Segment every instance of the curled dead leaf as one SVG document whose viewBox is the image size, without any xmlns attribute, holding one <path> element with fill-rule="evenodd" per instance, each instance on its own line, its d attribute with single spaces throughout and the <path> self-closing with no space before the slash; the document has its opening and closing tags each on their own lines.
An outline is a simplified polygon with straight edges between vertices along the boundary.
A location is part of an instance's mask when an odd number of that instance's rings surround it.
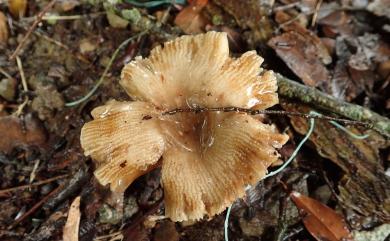
<svg viewBox="0 0 390 241">
<path fill-rule="evenodd" d="M 298 208 L 304 224 L 306 228 L 311 234 L 314 237 L 319 241 L 327 240 L 330 241 L 352 241 L 353 239 L 351 234 L 345 221 L 343 217 L 337 213 L 332 209 L 316 200 L 301 194 L 301 193 L 294 191 L 290 193 L 290 197 Z"/>
<path fill-rule="evenodd" d="M 332 58 L 326 46 L 316 34 L 306 28 L 301 24 L 297 21 L 291 21 L 298 16 L 291 16 L 286 13 L 282 11 L 278 11 L 275 15 L 275 20 L 279 23 L 281 28 L 286 32 L 292 31 L 298 33 L 304 37 L 307 44 L 313 46 L 316 50 L 316 54 L 323 64 L 327 65 L 332 62 Z"/>
<path fill-rule="evenodd" d="M 311 86 L 320 86 L 331 78 L 328 71 L 321 60 L 318 55 L 318 47 L 307 36 L 297 32 L 290 31 L 271 39 L 267 44 L 274 49 L 278 55 L 296 75 L 300 77 L 305 84 Z"/>
<path fill-rule="evenodd" d="M 6 153 L 11 152 L 13 148 L 18 147 L 24 146 L 33 145 L 39 146 L 44 144 L 46 140 L 46 132 L 41 123 L 35 118 L 28 114 L 23 120 L 15 116 L 10 116 L 0 117 L 0 132 L 2 136 L 0 140 L 0 150 Z"/>
<path fill-rule="evenodd" d="M 202 9 L 207 5 L 208 0 L 196 0 L 191 2 L 189 6 L 185 7 L 176 17 L 174 23 L 179 27 L 187 34 L 202 33 L 204 30 L 204 28 L 207 23 L 207 21 L 201 13 Z"/>
<path fill-rule="evenodd" d="M 75 198 L 70 207 L 67 220 L 63 231 L 63 240 L 66 241 L 78 241 L 79 232 L 80 216 L 81 216 L 80 211 L 80 196 L 79 196 Z"/>
</svg>

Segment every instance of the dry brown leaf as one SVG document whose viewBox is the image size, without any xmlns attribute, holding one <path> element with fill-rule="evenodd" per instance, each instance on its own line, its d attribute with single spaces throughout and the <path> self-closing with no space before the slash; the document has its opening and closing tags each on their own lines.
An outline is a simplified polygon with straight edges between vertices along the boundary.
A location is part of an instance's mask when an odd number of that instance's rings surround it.
<svg viewBox="0 0 390 241">
<path fill-rule="evenodd" d="M 291 31 L 275 37 L 271 39 L 268 43 L 276 52 L 278 55 L 289 67 L 298 77 L 300 77 L 305 84 L 311 86 L 320 86 L 329 80 L 330 76 L 328 71 L 324 65 L 322 61 L 318 56 L 318 47 L 305 35 L 296 32 Z"/>
<path fill-rule="evenodd" d="M 13 17 L 17 18 L 24 17 L 25 13 L 26 13 L 27 5 L 27 0 L 9 0 L 8 2 L 8 6 L 9 10 L 13 16 Z"/>
<path fill-rule="evenodd" d="M 63 240 L 66 241 L 78 241 L 79 232 L 80 216 L 81 216 L 80 211 L 80 196 L 79 196 L 75 198 L 70 207 L 67 220 L 63 231 Z"/>
<path fill-rule="evenodd" d="M 205 25 L 207 24 L 207 20 L 202 16 L 201 12 L 203 8 L 207 5 L 208 0 L 194 0 L 196 1 L 192 1 L 190 5 L 186 7 L 176 16 L 175 20 L 175 24 L 179 27 L 187 34 L 202 33 L 204 30 Z"/>
<path fill-rule="evenodd" d="M 0 10 L 0 45 L 5 45 L 7 42 L 9 35 L 7 23 L 7 18 Z"/>
<path fill-rule="evenodd" d="M 332 62 L 332 58 L 329 53 L 328 49 L 318 36 L 313 32 L 307 29 L 301 24 L 297 21 L 292 21 L 294 17 L 291 16 L 282 11 L 278 11 L 275 15 L 275 20 L 279 23 L 281 28 L 286 32 L 292 31 L 300 34 L 304 37 L 307 42 L 307 44 L 311 45 L 316 48 L 316 54 L 321 61 L 322 63 L 326 65 L 331 63 Z"/>
<path fill-rule="evenodd" d="M 10 116 L 0 117 L 0 132 L 2 136 L 0 140 L 0 151 L 7 153 L 11 151 L 14 147 L 18 147 L 30 145 L 34 145 L 39 146 L 44 144 L 46 140 L 46 132 L 41 123 L 30 115 L 27 115 L 23 120 L 15 116 Z"/>
<path fill-rule="evenodd" d="M 326 241 L 349 241 L 353 240 L 351 234 L 343 217 L 327 206 L 314 199 L 308 197 L 299 193 L 299 192 L 294 191 L 290 193 L 290 197 L 293 201 L 299 210 L 299 212 L 302 217 L 304 225 L 314 238 L 315 237 L 318 241 L 328 240 Z"/>
</svg>

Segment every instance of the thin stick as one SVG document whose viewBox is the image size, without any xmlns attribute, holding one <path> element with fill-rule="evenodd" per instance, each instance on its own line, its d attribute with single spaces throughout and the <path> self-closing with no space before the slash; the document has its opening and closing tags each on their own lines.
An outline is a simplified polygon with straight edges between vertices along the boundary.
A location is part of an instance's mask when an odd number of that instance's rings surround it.
<svg viewBox="0 0 390 241">
<path fill-rule="evenodd" d="M 55 4 L 56 0 L 52 0 L 49 4 L 47 4 L 43 10 L 38 14 L 35 20 L 26 34 L 13 53 L 9 58 L 9 60 L 13 60 L 18 54 L 25 44 L 27 40 L 31 34 L 35 29 L 40 22 L 41 22 L 42 18 L 47 11 L 51 9 L 54 4 Z"/>
<path fill-rule="evenodd" d="M 349 119 L 368 123 L 372 124 L 372 128 L 384 136 L 390 139 L 390 119 L 380 115 L 377 113 L 361 106 L 342 101 L 320 91 L 312 87 L 306 86 L 285 77 L 279 74 L 276 74 L 278 85 L 278 94 L 286 98 L 297 99 L 304 103 L 314 106 L 318 109 L 326 110 Z"/>
<path fill-rule="evenodd" d="M 113 237 L 122 235 L 123 237 L 122 231 L 119 231 L 106 235 L 99 236 L 93 239 L 95 241 L 97 241 L 107 239 Z"/>
<path fill-rule="evenodd" d="M 0 73 L 2 74 L 9 79 L 14 80 L 14 78 L 7 72 L 1 67 L 0 68 Z"/>
<path fill-rule="evenodd" d="M 66 174 L 64 175 L 62 175 L 55 177 L 40 181 L 31 184 L 23 185 L 6 189 L 0 190 L 0 196 L 1 196 L 10 192 L 15 192 L 13 191 L 21 190 L 29 188 L 36 186 L 38 186 L 53 182 L 57 180 L 62 179 L 70 175 Z"/>
<path fill-rule="evenodd" d="M 291 8 L 293 8 L 299 5 L 301 3 L 298 1 L 296 2 L 295 2 L 288 4 L 282 6 L 274 7 L 272 11 L 275 12 L 279 11 L 283 11 L 287 10 Z"/>
<path fill-rule="evenodd" d="M 27 81 L 26 80 L 24 71 L 23 66 L 21 60 L 18 56 L 16 56 L 16 60 L 19 71 L 21 76 L 22 86 L 24 91 L 28 91 Z"/>
<path fill-rule="evenodd" d="M 60 185 L 41 200 L 37 203 L 29 210 L 17 219 L 15 220 L 13 224 L 8 227 L 8 231 L 9 230 L 13 228 L 29 216 L 33 213 L 45 203 L 49 198 L 55 194 L 64 187 L 62 186 L 64 185 Z"/>
<path fill-rule="evenodd" d="M 48 21 L 67 20 L 75 20 L 83 18 L 95 18 L 104 14 L 106 13 L 104 12 L 98 12 L 94 13 L 77 15 L 44 15 L 41 19 L 41 21 Z M 27 17 L 29 18 L 24 18 L 20 20 L 22 21 L 31 22 L 36 20 L 37 17 Z"/>
<path fill-rule="evenodd" d="M 20 58 L 18 57 L 20 56 L 16 56 L 16 60 L 17 64 L 20 74 L 23 88 L 24 92 L 27 92 L 28 90 L 27 82 L 25 76 L 22 63 Z M 17 116 L 20 116 L 22 113 L 24 108 L 27 104 L 29 99 L 28 100 L 28 96 L 25 96 L 24 99 L 23 103 L 19 105 L 15 113 L 13 113 Z"/>
<path fill-rule="evenodd" d="M 276 110 L 256 110 L 238 107 L 216 107 L 212 108 L 202 107 L 197 107 L 193 108 L 178 108 L 165 112 L 161 115 L 173 115 L 178 113 L 189 112 L 195 113 L 208 112 L 232 112 L 245 113 L 251 115 L 269 114 L 270 115 L 279 115 L 296 116 L 303 117 L 309 119 L 311 118 L 316 119 L 320 119 L 330 121 L 336 121 L 344 124 L 355 125 L 360 125 L 369 128 L 372 126 L 368 123 L 364 122 L 345 119 L 336 118 L 334 117 L 326 116 L 319 114 L 313 114 L 311 113 L 307 114 L 305 113 L 291 112 Z"/>
<path fill-rule="evenodd" d="M 103 82 L 109 70 L 120 50 L 124 47 L 131 41 L 142 36 L 147 33 L 149 29 L 144 30 L 144 31 L 137 34 L 129 38 L 120 44 L 120 46 L 116 49 L 111 58 L 103 73 L 100 78 L 95 84 L 93 88 L 83 97 L 75 101 L 65 103 L 65 106 L 69 107 L 78 105 L 91 97 Z"/>
<path fill-rule="evenodd" d="M 316 23 L 318 15 L 318 13 L 322 3 L 322 0 L 318 0 L 318 1 L 315 8 L 315 12 L 314 12 L 311 24 L 311 27 L 314 27 Z"/>
</svg>

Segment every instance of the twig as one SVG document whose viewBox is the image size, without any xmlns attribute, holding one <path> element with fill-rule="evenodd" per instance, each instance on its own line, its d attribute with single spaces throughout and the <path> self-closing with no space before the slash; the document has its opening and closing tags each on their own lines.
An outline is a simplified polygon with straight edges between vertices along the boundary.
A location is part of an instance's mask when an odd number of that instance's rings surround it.
<svg viewBox="0 0 390 241">
<path fill-rule="evenodd" d="M 296 1 L 298 2 L 295 2 L 288 4 L 276 7 L 274 7 L 272 11 L 274 12 L 287 10 L 293 8 L 294 8 L 300 4 L 301 4 L 300 1 Z"/>
<path fill-rule="evenodd" d="M 28 91 L 27 81 L 26 80 L 24 72 L 22 63 L 20 58 L 18 57 L 20 56 L 16 56 L 16 60 L 17 64 L 20 74 L 22 83 L 23 91 L 26 92 Z M 17 116 L 20 116 L 23 111 L 24 107 L 27 105 L 29 98 L 28 100 L 28 96 L 25 96 L 24 99 L 23 103 L 19 105 L 15 113 L 13 113 Z"/>
<path fill-rule="evenodd" d="M 0 68 L 0 73 L 2 74 L 9 79 L 14 80 L 14 78 L 7 72 L 1 67 Z"/>
<path fill-rule="evenodd" d="M 6 189 L 0 190 L 0 196 L 1 196 L 7 193 L 25 189 L 30 188 L 35 186 L 39 186 L 45 184 L 50 183 L 57 180 L 62 179 L 68 176 L 68 174 L 64 174 L 66 175 L 62 175 L 55 177 L 40 181 L 30 184 L 14 187 Z"/>
<path fill-rule="evenodd" d="M 64 188 L 60 191 L 54 196 L 52 197 L 44 204 L 43 209 L 47 210 L 51 210 L 53 209 L 59 204 L 66 200 L 71 196 L 75 194 L 85 183 L 90 177 L 90 175 L 84 167 L 82 167 L 74 174 L 72 174 L 71 178 L 66 181 L 64 185 Z"/>
<path fill-rule="evenodd" d="M 21 60 L 17 55 L 16 57 L 17 64 L 21 77 L 22 85 L 23 89 L 25 92 L 28 91 L 27 80 L 26 82 L 25 74 L 23 68 L 23 66 Z"/>
<path fill-rule="evenodd" d="M 38 168 L 40 163 L 40 159 L 36 159 L 35 164 L 34 164 L 32 172 L 31 171 L 30 176 L 29 183 L 31 184 L 34 180 L 36 176 L 36 172 Z"/>
<path fill-rule="evenodd" d="M 129 38 L 120 44 L 120 45 L 115 51 L 110 59 L 110 60 L 103 73 L 92 89 L 83 97 L 75 101 L 65 103 L 65 106 L 70 107 L 75 106 L 83 102 L 91 97 L 103 82 L 108 72 L 120 50 L 125 47 L 128 43 L 135 39 L 140 37 L 147 33 L 150 30 L 148 29 L 145 30 Z"/>
<path fill-rule="evenodd" d="M 95 13 L 86 14 L 76 15 L 44 15 L 41 19 L 41 21 L 48 21 L 67 20 L 75 20 L 83 18 L 96 18 L 106 13 L 104 12 L 97 12 Z M 34 21 L 38 18 L 36 17 L 27 17 L 29 18 L 25 18 L 21 19 L 21 21 L 32 22 L 30 21 Z"/>
<path fill-rule="evenodd" d="M 279 95 L 288 98 L 298 99 L 304 103 L 312 105 L 347 118 L 352 120 L 370 123 L 374 129 L 384 136 L 390 139 L 390 119 L 389 119 L 361 106 L 345 102 L 337 99 L 314 88 L 303 85 L 295 81 L 289 79 L 277 73 L 278 87 L 278 91 Z"/>
<path fill-rule="evenodd" d="M 8 229 L 12 229 L 13 228 L 18 224 L 28 217 L 30 215 L 33 213 L 46 202 L 49 198 L 55 194 L 64 187 L 62 186 L 64 185 L 60 185 L 37 203 L 29 210 L 21 216 L 16 220 L 15 220 L 13 224 L 8 227 Z"/>
<path fill-rule="evenodd" d="M 43 10 L 37 15 L 37 17 L 24 37 L 17 47 L 13 53 L 9 58 L 9 60 L 13 60 L 18 54 L 25 44 L 27 40 L 31 34 L 35 29 L 39 23 L 40 23 L 42 18 L 47 11 L 52 8 L 53 5 L 55 4 L 56 0 L 52 0 L 49 4 L 47 4 Z"/>
<path fill-rule="evenodd" d="M 340 122 L 344 124 L 354 125 L 358 125 L 368 127 L 372 127 L 369 123 L 358 121 L 343 119 L 311 113 L 307 114 L 306 113 L 290 112 L 278 110 L 256 110 L 244 108 L 236 107 L 216 107 L 212 108 L 202 107 L 196 107 L 192 108 L 178 108 L 165 112 L 161 115 L 173 115 L 178 113 L 187 112 L 199 113 L 206 112 L 230 112 L 245 113 L 251 115 L 269 114 L 270 115 L 281 115 L 296 116 L 303 117 L 309 119 L 309 118 Z"/>
<path fill-rule="evenodd" d="M 314 27 L 316 23 L 318 14 L 319 11 L 322 3 L 322 0 L 318 0 L 317 4 L 316 5 L 312 20 L 311 25 L 311 27 Z"/>
<path fill-rule="evenodd" d="M 106 235 L 99 236 L 93 239 L 94 241 L 98 241 L 107 239 L 113 237 L 121 235 L 123 236 L 122 231 L 119 231 Z"/>
<path fill-rule="evenodd" d="M 280 24 L 279 25 L 277 29 L 278 30 L 282 29 L 285 26 L 290 24 L 294 22 L 303 16 L 305 16 L 305 14 L 301 13 L 298 14 L 294 17 Z"/>
</svg>

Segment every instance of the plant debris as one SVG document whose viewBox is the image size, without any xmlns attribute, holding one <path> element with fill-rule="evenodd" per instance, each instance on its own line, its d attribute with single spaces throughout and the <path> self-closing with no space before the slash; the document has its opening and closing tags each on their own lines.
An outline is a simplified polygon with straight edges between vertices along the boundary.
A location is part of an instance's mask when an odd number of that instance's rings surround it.
<svg viewBox="0 0 390 241">
<path fill-rule="evenodd" d="M 353 240 L 346 223 L 342 216 L 338 214 L 333 210 L 317 201 L 316 200 L 303 195 L 298 192 L 294 191 L 289 195 L 298 208 L 301 216 L 302 216 L 304 225 L 313 236 L 319 241 L 323 240 L 336 241 L 342 240 L 349 241 Z"/>
</svg>

